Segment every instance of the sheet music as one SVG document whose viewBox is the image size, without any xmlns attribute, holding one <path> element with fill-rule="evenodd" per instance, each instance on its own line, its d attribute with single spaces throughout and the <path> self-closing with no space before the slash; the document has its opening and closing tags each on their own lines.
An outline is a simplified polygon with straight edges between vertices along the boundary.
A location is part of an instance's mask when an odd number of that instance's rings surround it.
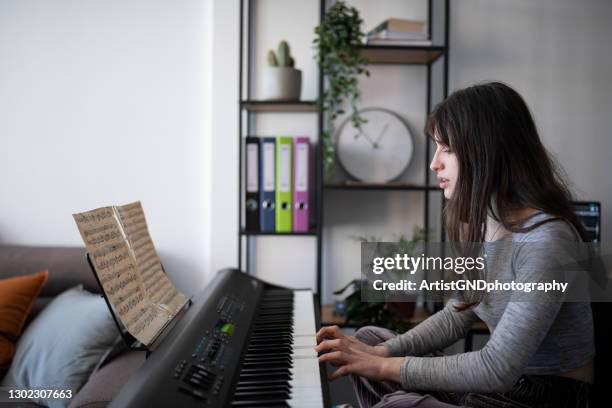
<svg viewBox="0 0 612 408">
<path fill-rule="evenodd" d="M 184 305 L 188 299 L 185 295 L 179 292 L 163 271 L 161 263 L 149 233 L 143 209 L 139 201 L 129 204 L 115 207 L 127 239 L 135 257 L 141 282 L 150 301 L 167 313 L 170 320 Z"/>
<path fill-rule="evenodd" d="M 167 321 L 167 317 L 150 300 L 140 281 L 136 260 L 121 230 L 120 222 L 112 206 L 98 209 L 73 215 L 86 247 L 106 295 L 114 310 L 117 317 L 132 336 L 144 344 L 148 346 L 159 333 Z"/>
</svg>

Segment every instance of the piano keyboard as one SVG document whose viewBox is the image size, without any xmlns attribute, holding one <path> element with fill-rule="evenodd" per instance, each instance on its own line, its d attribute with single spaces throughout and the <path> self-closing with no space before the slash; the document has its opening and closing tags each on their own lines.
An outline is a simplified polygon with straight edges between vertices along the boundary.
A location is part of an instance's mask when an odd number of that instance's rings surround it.
<svg viewBox="0 0 612 408">
<path fill-rule="evenodd" d="M 225 270 L 196 298 L 192 306 L 160 344 L 156 345 L 147 360 L 111 403 L 111 407 L 188 406 L 209 407 L 267 407 L 327 407 L 327 381 L 322 375 L 316 352 L 317 311 L 313 294 L 311 290 L 292 290 L 270 285 L 235 270 Z"/>
<path fill-rule="evenodd" d="M 241 368 L 239 380 L 234 392 L 233 407 L 322 407 L 323 399 L 317 354 L 314 349 L 316 345 L 313 295 L 310 290 L 293 291 L 286 289 L 273 289 L 265 291 L 259 309 L 258 316 L 255 321 Z"/>
</svg>

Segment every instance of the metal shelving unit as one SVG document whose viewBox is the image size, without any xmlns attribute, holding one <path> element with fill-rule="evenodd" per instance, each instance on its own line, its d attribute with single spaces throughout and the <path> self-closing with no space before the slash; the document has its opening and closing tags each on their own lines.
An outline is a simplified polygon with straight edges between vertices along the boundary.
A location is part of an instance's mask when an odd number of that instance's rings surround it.
<svg viewBox="0 0 612 408">
<path fill-rule="evenodd" d="M 240 0 L 239 91 L 238 99 L 239 109 L 239 130 L 238 134 L 239 150 L 239 192 L 238 267 L 249 273 L 249 261 L 252 256 L 249 241 L 260 236 L 310 236 L 316 239 L 316 291 L 320 296 L 322 287 L 322 253 L 323 243 L 322 234 L 324 223 L 323 195 L 328 191 L 339 193 L 352 190 L 377 192 L 392 191 L 418 192 L 424 194 L 424 203 L 423 226 L 428 230 L 430 225 L 430 193 L 441 194 L 439 187 L 431 184 L 429 165 L 431 150 L 431 141 L 426 141 L 424 150 L 425 164 L 425 176 L 422 184 L 395 183 L 379 184 L 351 182 L 323 184 L 322 152 L 319 147 L 320 137 L 324 129 L 324 116 L 320 110 L 316 100 L 288 101 L 265 101 L 252 99 L 250 88 L 255 33 L 251 32 L 254 25 L 254 4 L 257 0 Z M 244 230 L 244 137 L 254 129 L 254 116 L 260 113 L 311 114 L 317 115 L 317 145 L 315 145 L 315 186 L 314 197 L 315 225 L 313 230 L 303 233 L 267 233 Z M 361 54 L 371 65 L 382 64 L 421 65 L 426 69 L 427 77 L 426 112 L 431 112 L 434 104 L 448 96 L 449 45 L 449 24 L 450 4 L 449 0 L 428 0 L 429 33 L 434 46 L 397 46 L 363 45 Z M 319 23 L 330 3 L 326 0 L 319 0 Z M 319 66 L 318 95 L 323 95 L 324 79 Z M 440 225 L 440 239 L 444 241 L 445 233 Z"/>
</svg>

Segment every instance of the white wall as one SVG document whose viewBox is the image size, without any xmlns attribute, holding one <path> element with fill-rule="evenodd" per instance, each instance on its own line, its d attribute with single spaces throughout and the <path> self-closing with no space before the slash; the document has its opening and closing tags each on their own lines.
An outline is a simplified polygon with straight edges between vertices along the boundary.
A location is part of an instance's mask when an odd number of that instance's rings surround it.
<svg viewBox="0 0 612 408">
<path fill-rule="evenodd" d="M 209 188 L 211 177 L 208 160 L 210 96 L 210 33 L 212 21 L 209 2 L 200 0 L 168 1 L 155 0 L 107 1 L 79 0 L 0 0 L 0 212 L 0 243 L 54 245 L 83 245 L 71 214 L 101 206 L 141 200 L 148 218 L 151 233 L 167 270 L 180 289 L 192 293 L 204 285 L 209 258 Z"/>
<path fill-rule="evenodd" d="M 239 12 L 239 1 L 213 1 L 213 8 L 212 65 L 212 77 L 211 144 L 210 223 L 206 227 L 210 234 L 210 271 L 213 273 L 224 267 L 237 266 L 238 196 L 237 184 L 239 179 L 237 170 L 238 162 L 238 102 Z"/>
</svg>

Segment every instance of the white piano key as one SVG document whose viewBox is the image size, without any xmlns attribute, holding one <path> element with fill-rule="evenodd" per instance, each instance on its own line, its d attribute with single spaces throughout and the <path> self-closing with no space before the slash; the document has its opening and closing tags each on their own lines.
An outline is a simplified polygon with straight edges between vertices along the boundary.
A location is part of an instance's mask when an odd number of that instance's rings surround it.
<svg viewBox="0 0 612 408">
<path fill-rule="evenodd" d="M 293 351 L 292 355 L 293 365 L 291 370 L 292 376 L 290 383 L 292 387 L 291 398 L 286 402 L 293 407 L 323 407 L 323 399 L 318 358 L 315 350 L 316 344 L 316 330 L 314 300 L 311 290 L 295 290 L 294 295 L 294 332 Z"/>
</svg>

